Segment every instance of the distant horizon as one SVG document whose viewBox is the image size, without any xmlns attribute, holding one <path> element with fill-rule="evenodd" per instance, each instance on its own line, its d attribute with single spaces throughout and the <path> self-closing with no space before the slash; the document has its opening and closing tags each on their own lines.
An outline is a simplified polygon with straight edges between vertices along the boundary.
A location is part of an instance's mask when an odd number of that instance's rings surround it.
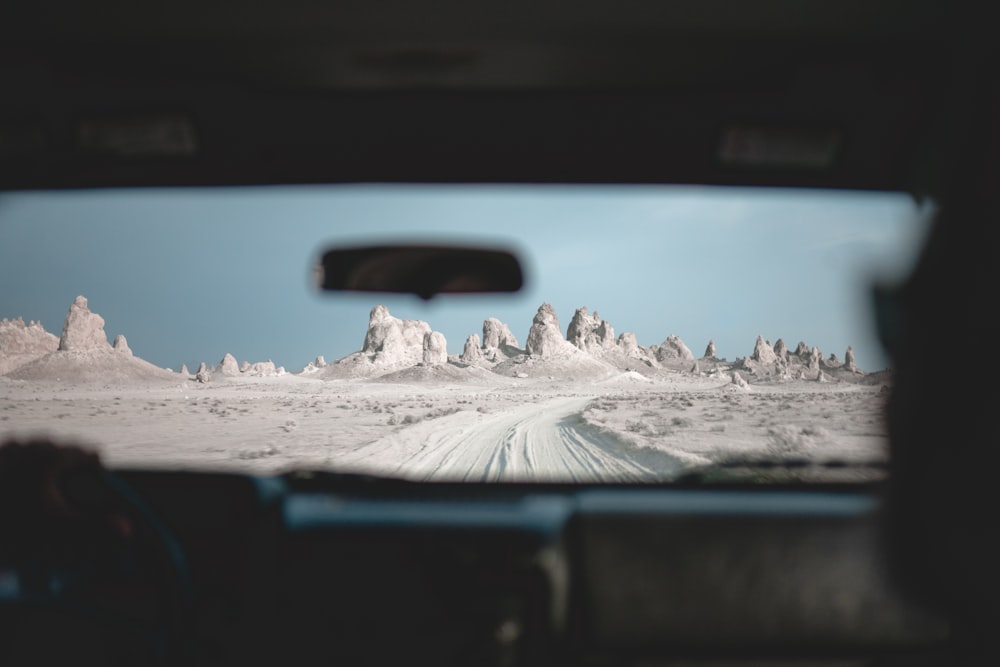
<svg viewBox="0 0 1000 667">
<path fill-rule="evenodd" d="M 335 357 L 329 357 L 320 353 L 316 355 L 300 366 L 294 367 L 288 367 L 271 357 L 259 358 L 243 358 L 229 351 L 223 353 L 219 358 L 214 360 L 202 359 L 194 363 L 183 362 L 175 366 L 168 365 L 164 366 L 144 357 L 136 352 L 137 356 L 158 366 L 176 371 L 180 370 L 181 366 L 185 365 L 191 370 L 197 368 L 201 363 L 205 363 L 208 367 L 217 366 L 227 354 L 231 354 L 240 363 L 246 361 L 250 363 L 272 361 L 276 367 L 283 367 L 286 372 L 297 373 L 321 355 L 328 364 L 361 351 L 364 343 L 358 343 L 357 349 Z M 21 316 L 1 316 L 0 320 L 15 320 L 22 319 L 27 326 L 36 321 L 43 327 L 46 332 L 54 335 L 59 338 L 64 327 L 64 323 L 55 329 L 51 329 L 42 322 Z M 748 347 L 749 351 L 744 354 L 730 355 L 725 354 L 719 349 L 716 342 L 716 358 L 723 361 L 736 361 L 741 358 L 748 357 L 752 355 L 756 342 L 756 335 Z M 817 347 L 804 340 L 792 340 L 780 336 L 773 339 L 763 337 L 766 342 L 773 347 L 780 338 L 791 352 L 795 350 L 800 342 L 804 342 L 810 349 Z M 702 358 L 710 342 L 715 342 L 714 338 L 707 339 L 703 346 L 693 345 L 682 336 L 677 336 L 690 350 L 696 359 Z M 113 334 L 109 332 L 109 324 L 105 317 L 105 335 L 110 346 L 117 335 L 123 335 L 128 342 L 130 349 L 134 348 L 133 343 L 126 332 L 117 331 Z M 824 359 L 828 359 L 833 353 L 839 361 L 843 361 L 846 353 L 847 347 L 851 346 L 857 357 L 858 351 L 853 345 L 847 344 L 841 352 L 820 349 Z M 468 335 L 456 343 L 459 349 L 455 350 L 456 344 L 446 337 L 449 355 L 460 355 Z M 520 348 L 524 349 L 528 333 L 530 329 L 530 322 L 523 335 L 518 335 L 511 323 L 500 320 L 511 329 L 518 341 Z M 565 319 L 559 317 L 560 330 L 565 340 L 568 326 L 577 309 L 574 309 L 573 314 Z M 620 330 L 616 327 L 614 322 L 609 322 L 614 329 L 616 339 L 623 333 L 635 333 L 628 330 Z M 638 344 L 644 348 L 650 348 L 654 345 L 662 345 L 663 340 L 647 344 L 638 339 Z M 859 364 L 862 370 L 868 372 L 883 370 L 889 367 L 875 368 L 865 368 Z M 102 314 L 90 307 L 90 298 L 83 294 L 78 295 L 88 299 L 88 308 L 97 315 Z M 482 339 L 482 322 L 480 328 L 469 333 L 474 333 Z M 399 319 L 418 319 L 399 317 L 389 308 L 390 315 Z M 372 309 L 380 305 L 386 305 L 382 302 L 373 302 Z M 438 331 L 431 322 L 424 320 L 430 326 L 433 331 Z M 587 308 L 590 315 L 601 312 Z M 362 342 L 366 333 L 362 331 L 361 338 Z M 666 334 L 664 340 L 669 336 L 677 334 Z M 367 320 L 364 330 L 367 331 Z M 543 301 L 539 307 L 544 303 L 551 303 Z"/>
<path fill-rule="evenodd" d="M 850 345 L 862 370 L 875 372 L 891 365 L 875 334 L 869 295 L 872 281 L 904 276 L 920 247 L 927 225 L 928 213 L 905 194 L 664 186 L 433 186 L 349 185 L 200 189 L 150 189 L 9 193 L 0 195 L 0 281 L 9 287 L 0 294 L 0 318 L 34 320 L 58 337 L 70 303 L 81 293 L 104 319 L 108 340 L 123 333 L 135 355 L 165 369 L 218 363 L 227 352 L 242 362 L 268 361 L 295 373 L 321 354 L 329 362 L 361 350 L 371 308 L 381 302 L 397 318 L 423 320 L 446 337 L 449 354 L 460 354 L 467 338 L 492 316 L 506 323 L 523 347 L 535 311 L 546 300 L 555 308 L 563 337 L 576 308 L 586 307 L 611 323 L 617 335 L 631 331 L 644 348 L 673 335 L 680 337 L 698 358 L 713 339 L 719 356 L 731 360 L 751 355 L 758 334 L 773 344 L 781 337 L 792 350 L 801 341 L 841 360 Z M 321 295 L 310 285 L 310 274 L 319 252 L 329 245 L 388 240 L 463 241 L 511 247 L 525 263 L 526 288 L 517 295 L 443 297 L 426 302 L 408 295 Z"/>
</svg>

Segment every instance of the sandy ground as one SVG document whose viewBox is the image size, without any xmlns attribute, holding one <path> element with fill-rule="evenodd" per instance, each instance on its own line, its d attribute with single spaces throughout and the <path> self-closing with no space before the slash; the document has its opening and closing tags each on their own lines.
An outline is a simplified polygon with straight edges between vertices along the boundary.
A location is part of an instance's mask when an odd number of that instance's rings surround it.
<svg viewBox="0 0 1000 667">
<path fill-rule="evenodd" d="M 841 477 L 865 479 L 873 469 L 842 464 L 885 462 L 887 441 L 883 412 L 887 393 L 876 387 L 802 381 L 740 388 L 724 380 L 679 373 L 651 380 L 628 372 L 609 380 L 588 383 L 535 379 L 455 384 L 316 379 L 292 374 L 277 377 L 216 379 L 204 385 L 177 374 L 177 380 L 99 386 L 61 383 L 34 383 L 0 378 L 0 438 L 41 435 L 96 448 L 111 467 L 237 471 L 265 474 L 320 468 L 420 479 L 501 481 L 506 480 L 669 481 L 696 470 L 739 469 L 749 460 L 831 463 Z"/>
</svg>

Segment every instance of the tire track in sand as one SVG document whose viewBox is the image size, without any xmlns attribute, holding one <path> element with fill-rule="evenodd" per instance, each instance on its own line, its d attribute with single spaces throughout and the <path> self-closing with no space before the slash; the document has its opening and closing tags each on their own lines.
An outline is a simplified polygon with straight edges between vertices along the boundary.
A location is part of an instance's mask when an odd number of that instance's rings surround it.
<svg viewBox="0 0 1000 667">
<path fill-rule="evenodd" d="M 595 431 L 583 422 L 580 415 L 592 398 L 576 396 L 556 398 L 539 403 L 527 403 L 506 411 L 480 416 L 472 423 L 466 412 L 419 423 L 380 439 L 337 461 L 339 467 L 360 467 L 411 479 L 486 481 L 574 481 L 579 482 L 648 481 L 668 479 L 682 466 L 666 453 L 660 458 L 662 467 L 652 469 L 629 456 L 627 448 L 613 436 Z"/>
</svg>

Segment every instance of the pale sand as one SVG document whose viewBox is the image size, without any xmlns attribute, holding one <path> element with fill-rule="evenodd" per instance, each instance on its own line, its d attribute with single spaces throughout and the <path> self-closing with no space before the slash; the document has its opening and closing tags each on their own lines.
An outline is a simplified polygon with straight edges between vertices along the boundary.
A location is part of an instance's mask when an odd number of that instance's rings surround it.
<svg viewBox="0 0 1000 667">
<path fill-rule="evenodd" d="M 295 374 L 257 378 L 216 376 L 205 385 L 176 374 L 176 380 L 129 381 L 115 384 L 21 381 L 0 377 L 0 439 L 40 435 L 94 447 L 110 467 L 244 472 L 266 474 L 315 468 L 374 473 L 416 479 L 463 480 L 669 481 L 702 465 L 754 459 L 860 463 L 887 461 L 887 435 L 883 413 L 888 393 L 878 386 L 798 381 L 737 387 L 726 376 L 708 377 L 680 372 L 648 378 L 629 372 L 601 381 L 498 377 L 452 383 L 426 380 L 411 383 L 361 380 L 326 380 Z M 838 467 L 840 477 L 868 479 L 871 469 Z"/>
</svg>

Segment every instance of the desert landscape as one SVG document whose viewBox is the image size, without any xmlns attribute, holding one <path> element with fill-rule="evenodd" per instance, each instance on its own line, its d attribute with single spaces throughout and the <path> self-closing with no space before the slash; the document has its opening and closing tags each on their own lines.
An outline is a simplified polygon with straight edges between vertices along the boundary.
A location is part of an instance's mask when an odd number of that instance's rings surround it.
<svg viewBox="0 0 1000 667">
<path fill-rule="evenodd" d="M 888 450 L 884 411 L 891 385 L 891 369 L 868 373 L 857 367 L 850 346 L 842 359 L 799 341 L 793 348 L 780 339 L 748 341 L 748 355 L 731 360 L 717 357 L 712 341 L 698 357 L 676 335 L 645 347 L 630 333 L 615 334 L 612 325 L 584 307 L 577 309 L 564 333 L 554 309 L 545 302 L 538 309 L 523 347 L 504 322 L 489 317 L 464 343 L 462 352 L 449 354 L 444 336 L 424 321 L 395 318 L 382 304 L 373 307 L 368 323 L 358 322 L 359 351 L 328 363 L 321 355 L 302 369 L 289 371 L 268 361 L 239 361 L 231 355 L 196 369 L 163 369 L 134 355 L 122 334 L 109 341 L 103 320 L 80 295 L 70 307 L 60 336 L 15 316 L 0 321 L 0 440 L 44 437 L 94 448 L 109 467 L 177 469 L 275 474 L 296 470 L 333 470 L 419 480 L 641 482 L 711 479 L 866 481 L 881 478 Z"/>
</svg>

